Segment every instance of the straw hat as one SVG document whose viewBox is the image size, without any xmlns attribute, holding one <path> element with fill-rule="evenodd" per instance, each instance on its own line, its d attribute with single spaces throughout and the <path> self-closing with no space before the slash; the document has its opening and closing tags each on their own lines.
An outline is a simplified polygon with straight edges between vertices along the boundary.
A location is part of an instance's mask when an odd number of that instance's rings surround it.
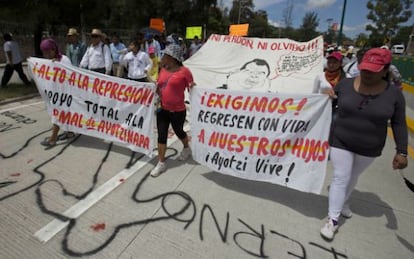
<svg viewBox="0 0 414 259">
<path fill-rule="evenodd" d="M 101 30 L 99 29 L 93 29 L 91 33 L 91 35 L 95 35 L 102 36 L 103 35 Z"/>
<path fill-rule="evenodd" d="M 78 35 L 79 35 L 76 29 L 74 28 L 69 28 L 69 30 L 67 34 L 67 36 Z"/>
</svg>

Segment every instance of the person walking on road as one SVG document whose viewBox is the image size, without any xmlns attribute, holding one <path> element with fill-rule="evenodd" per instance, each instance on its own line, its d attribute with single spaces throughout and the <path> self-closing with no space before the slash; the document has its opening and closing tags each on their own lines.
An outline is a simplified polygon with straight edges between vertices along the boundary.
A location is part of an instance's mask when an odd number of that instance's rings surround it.
<svg viewBox="0 0 414 259">
<path fill-rule="evenodd" d="M 182 142 L 184 147 L 178 159 L 181 161 L 188 159 L 191 154 L 188 137 L 183 128 L 186 116 L 186 108 L 184 100 L 184 93 L 186 89 L 191 89 L 194 85 L 193 77 L 190 70 L 184 66 L 183 67 L 182 60 L 183 54 L 180 46 L 176 44 L 170 44 L 165 48 L 163 56 L 161 60 L 161 70 L 157 82 L 157 90 L 160 100 L 160 106 L 157 110 L 156 118 L 158 133 L 158 158 L 159 160 L 156 166 L 151 172 L 151 176 L 156 177 L 166 170 L 166 160 L 165 156 L 169 125 L 171 124 L 174 131 L 177 136 Z"/>
<path fill-rule="evenodd" d="M 112 69 L 113 75 L 122 78 L 124 77 L 124 68 L 120 63 L 120 57 L 123 53 L 127 52 L 127 49 L 124 43 L 121 42 L 118 34 L 113 34 L 112 39 L 112 41 L 109 46 L 110 48 L 113 61 L 113 65 Z"/>
<path fill-rule="evenodd" d="M 333 176 L 329 191 L 329 201 L 328 222 L 322 227 L 320 234 L 324 239 L 332 240 L 339 227 L 338 221 L 340 215 L 348 218 L 352 216 L 348 201 L 360 175 L 381 153 L 385 145 L 388 124 L 390 120 L 396 146 L 396 152 L 392 161 L 393 170 L 404 169 L 407 165 L 408 132 L 405 117 L 405 98 L 399 89 L 392 87 L 387 79 L 392 58 L 391 51 L 375 47 L 366 52 L 359 66 L 360 75 L 355 78 L 348 78 L 343 80 L 334 88 L 326 88 L 323 93 L 327 94 L 338 101 L 337 117 L 333 124 L 332 138 L 330 156 L 333 167 Z"/>
<path fill-rule="evenodd" d="M 42 40 L 40 48 L 45 59 L 49 59 L 63 63 L 67 65 L 72 65 L 70 59 L 66 56 L 61 54 L 57 45 L 56 41 L 50 38 Z M 72 132 L 65 132 L 59 135 L 58 134 L 60 129 L 58 125 L 53 124 L 52 132 L 51 136 L 44 139 L 41 143 L 41 145 L 50 148 L 56 145 L 57 140 L 63 140 L 74 137 L 76 135 Z"/>
<path fill-rule="evenodd" d="M 86 44 L 80 41 L 79 38 L 79 34 L 75 28 L 70 28 L 67 34 L 67 39 L 68 43 L 66 47 L 66 55 L 71 61 L 72 65 L 79 67 L 82 58 L 85 53 L 87 48 Z"/>
<path fill-rule="evenodd" d="M 153 63 L 148 54 L 140 49 L 140 42 L 132 41 L 129 45 L 129 53 L 120 56 L 120 64 L 126 67 L 128 71 L 127 78 L 131 80 L 142 82 L 148 82 L 148 74 L 152 67 Z"/>
<path fill-rule="evenodd" d="M 26 85 L 30 85 L 30 82 L 25 74 L 23 70 L 22 62 L 23 60 L 18 43 L 14 41 L 10 33 L 5 33 L 3 36 L 4 42 L 3 46 L 6 58 L 7 63 L 3 75 L 1 82 L 1 87 L 7 88 L 6 87 L 12 76 L 14 71 L 16 71 L 19 77 Z"/>
<path fill-rule="evenodd" d="M 112 71 L 112 61 L 111 52 L 108 45 L 104 44 L 103 39 L 103 33 L 98 29 L 93 29 L 91 33 L 91 44 L 86 51 L 80 63 L 80 67 L 89 69 L 89 70 L 110 75 L 111 75 Z"/>
</svg>

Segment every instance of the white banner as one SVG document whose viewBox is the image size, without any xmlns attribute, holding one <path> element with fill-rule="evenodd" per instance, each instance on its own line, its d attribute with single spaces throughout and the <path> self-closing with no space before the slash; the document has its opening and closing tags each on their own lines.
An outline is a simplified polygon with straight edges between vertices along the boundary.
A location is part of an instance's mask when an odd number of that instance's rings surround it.
<svg viewBox="0 0 414 259">
<path fill-rule="evenodd" d="M 30 74 L 34 80 L 43 99 L 46 103 L 47 111 L 52 118 L 52 123 L 59 125 L 62 129 L 107 140 L 121 143 L 132 150 L 146 154 L 151 155 L 155 146 L 154 139 L 154 103 L 155 85 L 151 83 L 142 83 L 106 75 L 52 61 L 47 59 L 29 58 L 28 61 Z"/>
<path fill-rule="evenodd" d="M 306 192 L 320 193 L 324 181 L 329 150 L 328 138 L 331 120 L 331 105 L 327 95 L 259 93 L 211 89 L 203 89 L 195 87 L 191 93 L 191 143 L 194 160 L 218 172 L 246 179 L 269 182 Z"/>
<path fill-rule="evenodd" d="M 244 90 L 258 92 L 303 93 L 312 93 L 314 80 L 317 75 L 323 72 L 323 38 L 320 36 L 308 42 L 299 42 L 288 39 L 260 38 L 255 38 L 225 35 L 218 35 L 214 34 L 209 37 L 207 42 L 191 57 L 183 63 L 189 67 L 194 77 L 194 81 L 200 86 L 211 88 L 225 88 L 233 90 Z"/>
</svg>

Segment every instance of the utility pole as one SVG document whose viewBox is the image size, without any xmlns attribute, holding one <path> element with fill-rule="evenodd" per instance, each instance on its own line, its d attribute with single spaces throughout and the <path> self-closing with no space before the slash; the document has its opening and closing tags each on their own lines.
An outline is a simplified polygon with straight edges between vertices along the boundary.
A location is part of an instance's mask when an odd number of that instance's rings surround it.
<svg viewBox="0 0 414 259">
<path fill-rule="evenodd" d="M 238 24 L 240 24 L 241 13 L 242 9 L 242 4 L 246 3 L 245 2 L 244 0 L 239 0 L 238 13 Z"/>
<path fill-rule="evenodd" d="M 414 55 L 414 41 L 413 43 L 412 39 L 414 36 L 414 24 L 412 30 L 412 31 L 410 35 L 409 36 L 409 41 L 406 48 L 405 52 L 406 55 L 410 55 L 410 56 Z"/>
<path fill-rule="evenodd" d="M 80 2 L 79 12 L 80 10 L 80 27 L 82 42 L 87 42 L 86 39 L 86 34 L 85 27 L 84 16 L 82 0 Z"/>
<path fill-rule="evenodd" d="M 342 14 L 340 28 L 340 29 L 337 42 L 337 46 L 340 46 L 341 44 L 342 39 L 342 35 L 344 19 L 346 8 L 347 0 L 344 0 L 342 12 Z"/>
</svg>

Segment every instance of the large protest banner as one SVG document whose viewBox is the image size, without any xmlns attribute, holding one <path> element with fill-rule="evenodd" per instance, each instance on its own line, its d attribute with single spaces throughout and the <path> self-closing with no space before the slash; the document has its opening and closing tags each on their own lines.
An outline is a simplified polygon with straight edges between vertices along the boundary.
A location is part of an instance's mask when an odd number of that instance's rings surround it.
<svg viewBox="0 0 414 259">
<path fill-rule="evenodd" d="M 194 160 L 218 172 L 245 179 L 269 182 L 307 192 L 320 193 L 324 181 L 329 150 L 328 137 L 330 129 L 331 115 L 331 106 L 328 96 L 315 94 L 301 94 L 259 93 L 202 88 L 195 88 L 191 92 L 191 144 Z"/>
<path fill-rule="evenodd" d="M 32 58 L 28 58 L 29 71 L 36 84 L 41 95 L 46 104 L 47 111 L 52 119 L 52 123 L 59 125 L 62 129 L 111 141 L 121 143 L 132 150 L 146 154 L 151 156 L 155 144 L 153 136 L 154 120 L 154 105 L 155 85 L 151 83 L 142 83 L 114 77 L 86 70 L 46 59 Z"/>
<path fill-rule="evenodd" d="M 316 75 L 323 72 L 323 38 L 319 37 L 307 42 L 299 42 L 288 39 L 272 38 L 255 38 L 214 34 L 209 37 L 207 42 L 191 57 L 183 63 L 190 69 L 193 74 L 195 82 L 199 85 L 209 88 L 223 88 L 235 90 L 247 90 L 257 92 L 305 93 L 311 93 L 313 89 L 313 83 Z"/>
</svg>

